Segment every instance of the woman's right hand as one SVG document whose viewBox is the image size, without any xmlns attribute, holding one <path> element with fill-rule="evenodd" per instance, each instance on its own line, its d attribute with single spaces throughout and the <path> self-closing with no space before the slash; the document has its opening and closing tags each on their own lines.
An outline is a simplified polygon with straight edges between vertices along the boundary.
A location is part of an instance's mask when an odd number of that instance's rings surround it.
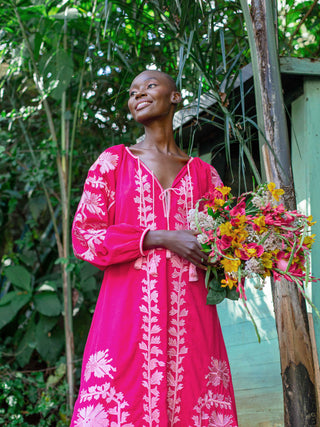
<svg viewBox="0 0 320 427">
<path fill-rule="evenodd" d="M 143 246 L 144 249 L 149 249 L 163 247 L 179 255 L 195 265 L 199 268 L 206 270 L 208 255 L 207 255 L 201 251 L 201 246 L 196 237 L 198 233 L 191 230 L 149 230 L 144 239 Z"/>
</svg>

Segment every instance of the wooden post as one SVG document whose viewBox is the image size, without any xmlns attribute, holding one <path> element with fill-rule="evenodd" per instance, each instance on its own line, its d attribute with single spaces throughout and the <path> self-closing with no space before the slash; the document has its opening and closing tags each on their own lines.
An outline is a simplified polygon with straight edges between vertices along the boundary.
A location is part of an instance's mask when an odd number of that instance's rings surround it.
<svg viewBox="0 0 320 427">
<path fill-rule="evenodd" d="M 250 38 L 250 44 L 253 67 L 258 120 L 259 128 L 263 130 L 264 135 L 260 137 L 260 143 L 265 179 L 274 182 L 279 187 L 284 189 L 286 193 L 283 201 L 286 207 L 291 210 L 295 208 L 295 198 L 291 165 L 290 150 L 285 111 L 283 101 L 275 31 L 274 24 L 274 3 L 269 0 L 252 0 L 250 11 L 248 4 L 245 0 L 241 0 Z M 279 343 L 284 401 L 284 421 L 286 426 L 297 427 L 317 425 L 317 412 L 314 364 L 305 301 L 295 285 L 283 280 L 272 285 L 275 314 Z"/>
</svg>

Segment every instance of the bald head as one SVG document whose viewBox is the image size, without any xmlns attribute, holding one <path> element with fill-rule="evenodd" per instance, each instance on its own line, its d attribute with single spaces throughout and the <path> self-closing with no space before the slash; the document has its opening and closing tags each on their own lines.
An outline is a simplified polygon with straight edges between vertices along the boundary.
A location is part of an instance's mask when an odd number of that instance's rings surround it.
<svg viewBox="0 0 320 427">
<path fill-rule="evenodd" d="M 134 80 L 141 76 L 145 74 L 148 76 L 153 77 L 162 77 L 166 79 L 171 89 L 171 90 L 176 92 L 178 91 L 175 80 L 169 75 L 166 73 L 156 70 L 145 70 L 136 76 Z"/>
</svg>

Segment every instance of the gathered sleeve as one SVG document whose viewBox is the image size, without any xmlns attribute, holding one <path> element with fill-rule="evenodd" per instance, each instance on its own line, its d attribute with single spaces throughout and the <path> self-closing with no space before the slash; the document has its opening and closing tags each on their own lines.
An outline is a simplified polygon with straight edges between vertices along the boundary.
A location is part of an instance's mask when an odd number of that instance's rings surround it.
<svg viewBox="0 0 320 427">
<path fill-rule="evenodd" d="M 211 192 L 217 187 L 219 187 L 223 186 L 223 183 L 217 171 L 211 164 L 207 170 L 208 178 L 207 177 L 208 188 L 209 186 L 208 191 Z"/>
<path fill-rule="evenodd" d="M 119 263 L 132 261 L 144 255 L 142 247 L 144 237 L 148 229 L 136 225 L 128 224 L 114 224 L 116 191 L 116 180 L 117 170 L 121 158 L 121 154 L 114 146 L 102 153 L 90 169 L 84 185 L 84 190 L 75 215 L 72 227 L 72 242 L 75 256 L 79 258 L 87 261 L 99 268 L 104 269 L 109 265 Z"/>
</svg>

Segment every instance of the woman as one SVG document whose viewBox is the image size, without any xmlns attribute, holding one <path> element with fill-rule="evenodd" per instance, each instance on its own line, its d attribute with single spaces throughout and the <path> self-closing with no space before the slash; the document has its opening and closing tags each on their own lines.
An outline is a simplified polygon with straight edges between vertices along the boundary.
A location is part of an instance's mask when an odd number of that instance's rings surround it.
<svg viewBox="0 0 320 427">
<path fill-rule="evenodd" d="M 73 224 L 73 243 L 76 256 L 92 263 L 105 271 L 102 285 L 84 354 L 80 392 L 74 411 L 71 426 L 127 426 L 141 427 L 238 426 L 229 365 L 215 306 L 207 306 L 204 279 L 207 259 L 188 223 L 187 214 L 201 196 L 222 183 L 214 168 L 197 158 L 190 158 L 175 144 L 172 126 L 174 110 L 182 98 L 170 76 L 158 71 L 144 71 L 134 79 L 130 88 L 128 106 L 134 119 L 145 126 L 145 137 L 143 141 L 128 148 L 121 145 L 107 149 L 90 168 Z"/>
</svg>

